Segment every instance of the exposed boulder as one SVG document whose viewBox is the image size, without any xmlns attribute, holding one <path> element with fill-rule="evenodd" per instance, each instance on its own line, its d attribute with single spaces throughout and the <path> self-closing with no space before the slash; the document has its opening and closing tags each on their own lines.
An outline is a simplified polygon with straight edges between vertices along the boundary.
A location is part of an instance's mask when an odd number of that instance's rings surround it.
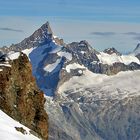
<svg viewBox="0 0 140 140">
<path fill-rule="evenodd" d="M 25 135 L 27 134 L 26 130 L 22 127 L 15 127 L 15 129 Z"/>
</svg>

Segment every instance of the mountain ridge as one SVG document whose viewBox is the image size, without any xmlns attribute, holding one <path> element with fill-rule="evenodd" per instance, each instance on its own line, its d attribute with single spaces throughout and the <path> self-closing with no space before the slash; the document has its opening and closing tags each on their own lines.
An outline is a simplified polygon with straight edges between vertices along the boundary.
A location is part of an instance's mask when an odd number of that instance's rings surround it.
<svg viewBox="0 0 140 140">
<path fill-rule="evenodd" d="M 27 55 L 32 65 L 32 73 L 36 80 L 37 85 L 44 93 L 46 101 L 44 107 L 49 116 L 49 140 L 94 140 L 137 140 L 140 138 L 139 118 L 140 114 L 139 107 L 140 107 L 139 102 L 140 98 L 139 93 L 139 80 L 140 60 L 133 54 L 126 55 L 120 54 L 114 47 L 103 52 L 96 51 L 88 42 L 84 40 L 67 44 L 55 37 L 52 32 L 48 32 L 48 26 L 44 30 L 47 35 L 43 36 L 43 42 L 39 43 L 40 39 L 33 45 L 34 40 L 31 36 L 23 41 L 23 49 L 19 50 Z M 12 60 L 20 54 L 19 52 L 12 52 L 7 54 L 10 59 Z M 35 33 L 42 30 L 40 27 Z"/>
<path fill-rule="evenodd" d="M 78 42 L 73 42 L 69 44 L 65 44 L 62 40 L 57 37 L 55 37 L 51 28 L 49 24 L 49 22 L 47 22 L 44 24 L 30 36 L 14 46 L 11 47 L 8 51 L 14 50 L 18 51 L 22 51 L 27 54 L 32 64 L 33 72 L 33 74 L 36 78 L 37 83 L 40 89 L 42 90 L 48 95 L 54 96 L 56 91 L 60 84 L 58 83 L 62 83 L 74 76 L 82 75 L 83 71 L 84 70 L 78 67 L 83 64 L 85 70 L 86 69 L 87 69 L 94 73 L 112 75 L 116 74 L 121 71 L 136 70 L 140 69 L 140 62 L 138 58 L 132 55 L 122 55 L 114 48 L 107 49 L 103 52 L 99 52 L 97 51 L 85 40 Z M 67 65 L 69 68 L 69 64 L 72 67 L 76 66 L 76 68 L 71 68 L 69 73 L 67 70 Z M 49 84 L 44 85 L 43 82 L 47 82 Z"/>
</svg>

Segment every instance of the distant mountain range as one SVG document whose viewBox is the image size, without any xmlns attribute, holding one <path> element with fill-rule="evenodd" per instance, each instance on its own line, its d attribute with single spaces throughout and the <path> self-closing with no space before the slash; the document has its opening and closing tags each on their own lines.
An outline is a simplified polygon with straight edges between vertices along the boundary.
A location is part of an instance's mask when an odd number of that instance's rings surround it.
<svg viewBox="0 0 140 140">
<path fill-rule="evenodd" d="M 49 140 L 122 140 L 140 140 L 140 127 L 139 123 L 140 117 L 140 109 L 139 111 L 140 103 L 140 90 L 139 86 L 140 82 L 139 78 L 140 72 L 140 45 L 139 43 L 133 52 L 127 55 L 123 55 L 114 48 L 105 49 L 102 53 L 93 48 L 85 39 L 79 42 L 73 42 L 67 45 L 65 42 L 54 35 L 48 22 L 45 23 L 29 37 L 17 44 L 13 45 L 10 48 L 4 47 L 0 49 L 5 52 L 10 60 L 18 59 L 20 52 L 26 53 L 32 65 L 32 73 L 36 80 L 38 87 L 44 92 L 46 100 L 45 108 L 49 116 Z"/>
</svg>

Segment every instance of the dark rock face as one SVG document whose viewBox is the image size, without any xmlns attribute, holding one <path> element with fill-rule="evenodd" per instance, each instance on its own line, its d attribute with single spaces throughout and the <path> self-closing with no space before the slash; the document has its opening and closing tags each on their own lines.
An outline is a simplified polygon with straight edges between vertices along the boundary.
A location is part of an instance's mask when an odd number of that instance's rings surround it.
<svg viewBox="0 0 140 140">
<path fill-rule="evenodd" d="M 112 65 L 103 64 L 99 62 L 98 56 L 96 55 L 100 53 L 98 52 L 91 47 L 87 42 L 88 41 L 82 41 L 78 43 L 76 42 L 74 42 L 66 46 L 66 48 L 64 48 L 64 50 L 69 52 L 72 53 L 73 57 L 73 59 L 71 63 L 75 62 L 85 66 L 86 67 L 91 71 L 95 73 L 105 74 L 109 75 L 113 75 L 116 74 L 121 71 L 136 70 L 140 69 L 140 65 L 136 63 L 132 63 L 128 65 L 122 64 L 124 63 L 119 63 L 117 62 Z M 103 52 L 110 54 L 116 53 L 118 55 L 122 55 L 114 48 L 109 48 L 111 49 L 107 49 Z"/>
<path fill-rule="evenodd" d="M 89 45 L 87 41 L 80 41 L 82 42 L 77 43 L 79 42 L 74 42 L 70 44 L 67 45 L 65 49 L 64 47 L 64 51 L 66 49 L 67 52 L 71 53 L 73 57 L 73 61 L 77 61 L 79 64 L 83 64 L 85 67 L 89 67 L 92 62 L 93 64 L 93 60 L 94 62 L 98 62 L 99 60 L 96 54 L 98 54 L 98 52 Z"/>
<path fill-rule="evenodd" d="M 94 55 L 100 53 L 98 52 L 94 49 L 93 49 L 91 45 L 90 47 L 90 44 L 85 40 L 78 42 L 73 42 L 67 45 L 66 48 L 69 48 L 67 49 L 73 53 L 77 54 L 78 53 L 84 54 L 88 56 L 92 55 L 90 54 Z M 98 60 L 98 57 L 97 59 L 95 55 L 92 59 Z"/>
<path fill-rule="evenodd" d="M 15 127 L 15 129 L 25 135 L 26 134 L 27 134 L 26 130 L 22 127 Z"/>
<path fill-rule="evenodd" d="M 19 49 L 23 50 L 29 48 L 38 46 L 44 44 L 49 43 L 52 39 L 52 32 L 48 22 L 44 24 L 29 37 L 25 39 L 20 43 L 15 45 L 16 48 L 19 48 L 15 50 L 17 51 Z"/>
<path fill-rule="evenodd" d="M 40 28 L 33 33 L 30 37 L 26 38 L 21 42 L 20 43 L 11 45 L 9 48 L 3 47 L 5 48 L 1 48 L 4 52 L 15 51 L 20 51 L 26 49 L 33 48 L 31 47 L 36 47 L 41 45 L 46 44 L 50 42 L 51 42 L 52 38 L 53 38 L 52 34 L 53 34 L 49 24 L 49 22 L 47 22 L 40 27 L 42 28 Z"/>
<path fill-rule="evenodd" d="M 57 44 L 61 46 L 65 46 L 67 44 L 65 44 L 63 39 L 59 39 L 58 37 L 56 38 L 54 38 L 54 39 L 56 43 Z"/>
<path fill-rule="evenodd" d="M 120 51 L 119 53 L 115 48 L 107 48 L 109 49 L 105 49 L 103 52 L 111 55 L 112 54 L 114 53 L 118 55 L 121 55 Z"/>
<path fill-rule="evenodd" d="M 126 65 L 122 63 L 117 62 L 112 65 L 109 65 L 100 63 L 91 65 L 89 68 L 89 70 L 95 73 L 99 73 L 103 74 L 112 75 L 116 74 L 121 71 L 135 70 L 139 70 L 140 69 L 140 65 L 136 63 L 133 62 L 128 65 Z"/>
<path fill-rule="evenodd" d="M 3 53 L 0 49 L 0 57 L 3 56 Z"/>
<path fill-rule="evenodd" d="M 45 110 L 44 109 L 44 102 L 45 104 L 44 94 L 37 88 L 35 80 L 32 74 L 31 66 L 26 55 L 25 54 L 21 54 L 18 59 L 9 62 L 11 66 L 12 67 L 0 66 L 1 71 L 0 72 L 0 109 L 7 113 L 7 114 L 13 118 L 31 129 L 37 133 L 41 137 L 45 140 L 49 139 L 48 138 L 48 117 Z"/>
</svg>

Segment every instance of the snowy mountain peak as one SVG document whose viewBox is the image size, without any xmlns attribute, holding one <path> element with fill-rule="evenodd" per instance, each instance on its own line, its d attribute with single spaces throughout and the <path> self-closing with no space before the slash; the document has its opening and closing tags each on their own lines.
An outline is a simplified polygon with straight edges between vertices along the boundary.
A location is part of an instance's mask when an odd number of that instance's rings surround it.
<svg viewBox="0 0 140 140">
<path fill-rule="evenodd" d="M 117 51 L 114 47 L 110 48 L 106 49 L 105 48 L 104 53 L 111 54 L 109 55 L 116 53 L 114 54 L 121 55 L 121 53 Z"/>
<path fill-rule="evenodd" d="M 53 37 L 53 33 L 49 24 L 49 22 L 47 22 L 44 24 L 29 37 L 24 39 L 23 41 L 18 44 L 14 45 L 17 46 L 19 48 L 25 49 L 33 47 L 40 46 L 40 45 L 48 43 L 52 41 Z"/>
<path fill-rule="evenodd" d="M 81 53 L 82 54 L 89 53 L 93 52 L 98 54 L 100 53 L 96 51 L 86 40 L 83 40 L 79 42 L 73 42 L 67 45 L 66 44 L 66 48 L 73 52 L 74 53 Z"/>
<path fill-rule="evenodd" d="M 139 54 L 140 54 L 140 44 L 139 42 L 133 52 L 135 55 L 135 56 Z"/>
<path fill-rule="evenodd" d="M 46 22 L 46 23 L 42 25 L 39 29 L 34 32 L 28 39 L 32 42 L 42 44 L 40 43 L 45 43 L 47 41 L 51 40 L 52 38 L 53 33 L 49 24 L 49 22 Z"/>
<path fill-rule="evenodd" d="M 40 29 L 44 30 L 42 31 L 47 31 L 48 33 L 53 34 L 53 33 L 50 26 L 49 22 L 47 21 L 46 23 L 42 25 Z"/>
<path fill-rule="evenodd" d="M 24 39 L 24 40 L 17 44 L 12 45 L 8 48 L 2 48 L 2 49 L 4 52 L 15 51 L 15 52 L 20 51 L 27 49 L 28 49 L 40 46 L 46 44 L 51 43 L 54 38 L 53 33 L 50 26 L 49 22 L 47 22 L 44 24 L 38 29 L 30 36 L 29 37 Z"/>
<path fill-rule="evenodd" d="M 83 40 L 79 42 L 78 46 L 83 46 L 87 47 L 91 45 L 85 40 Z"/>
</svg>

